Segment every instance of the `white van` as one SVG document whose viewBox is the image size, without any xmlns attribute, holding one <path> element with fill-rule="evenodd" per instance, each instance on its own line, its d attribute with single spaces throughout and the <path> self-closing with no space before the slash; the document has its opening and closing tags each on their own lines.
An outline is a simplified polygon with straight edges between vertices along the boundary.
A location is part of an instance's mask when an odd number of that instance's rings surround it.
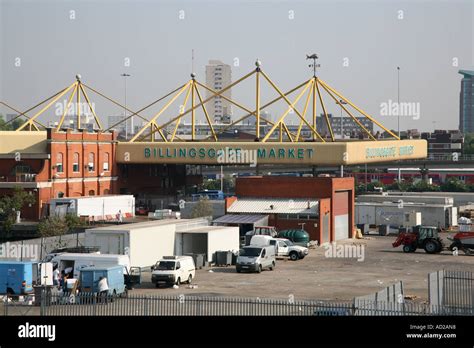
<svg viewBox="0 0 474 348">
<path fill-rule="evenodd" d="M 308 255 L 308 248 L 300 246 L 294 244 L 290 240 L 283 238 L 272 238 L 271 236 L 263 235 L 256 235 L 251 238 L 250 245 L 263 246 L 271 245 L 275 247 L 275 251 L 277 256 L 281 256 L 288 257 L 294 261 L 303 258 Z"/>
<path fill-rule="evenodd" d="M 165 284 L 170 285 L 174 284 L 179 285 L 183 282 L 186 282 L 190 284 L 195 276 L 195 266 L 193 258 L 190 256 L 165 256 L 155 264 L 152 269 L 152 282 L 158 288 L 160 284 Z"/>
<path fill-rule="evenodd" d="M 244 270 L 247 271 L 255 271 L 259 273 L 264 269 L 272 270 L 276 267 L 275 251 L 275 247 L 271 246 L 253 246 L 249 245 L 242 248 L 239 252 L 236 262 L 236 271 L 239 273 Z"/>
<path fill-rule="evenodd" d="M 72 269 L 74 279 L 79 279 L 80 271 L 82 268 L 89 267 L 105 267 L 121 265 L 124 266 L 124 275 L 130 270 L 130 260 L 128 255 L 108 254 L 64 253 L 56 256 L 50 261 L 56 266 L 58 266 L 60 272 Z"/>
</svg>

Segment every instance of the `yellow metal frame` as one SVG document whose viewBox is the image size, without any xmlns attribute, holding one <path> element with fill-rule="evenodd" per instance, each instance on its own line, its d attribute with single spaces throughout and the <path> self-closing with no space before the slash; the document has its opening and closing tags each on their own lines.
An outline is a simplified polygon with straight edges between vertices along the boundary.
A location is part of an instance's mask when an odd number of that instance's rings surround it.
<svg viewBox="0 0 474 348">
<path fill-rule="evenodd" d="M 399 141 L 399 137 L 322 80 L 315 76 L 284 93 L 279 88 L 260 67 L 261 63 L 257 62 L 257 68 L 220 90 L 215 90 L 197 81 L 192 73 L 192 79 L 183 85 L 135 112 L 91 87 L 82 83 L 79 78 L 72 84 L 40 103 L 22 113 L 3 102 L 0 103 L 19 113 L 18 117 L 24 116 L 29 119 L 15 131 L 20 131 L 27 128 L 39 130 L 38 125 L 45 127 L 36 119 L 62 97 L 72 90 L 67 102 L 65 110 L 56 129 L 61 129 L 72 100 L 76 95 L 77 109 L 77 124 L 80 128 L 81 111 L 79 106 L 82 94 L 100 130 L 102 130 L 101 122 L 94 109 L 87 93 L 86 89 L 93 92 L 130 112 L 129 116 L 107 129 L 107 131 L 135 116 L 139 117 L 147 123 L 131 138 L 129 142 L 155 140 L 157 132 L 163 142 L 183 141 L 177 134 L 183 118 L 190 113 L 191 117 L 191 141 L 196 141 L 196 109 L 201 108 L 206 119 L 211 134 L 203 140 L 211 139 L 218 141 L 218 134 L 223 132 L 251 116 L 256 116 L 255 131 L 256 141 L 268 142 L 276 131 L 278 131 L 277 139 L 284 142 L 284 133 L 290 142 L 304 141 L 309 139 L 301 137 L 302 127 L 307 127 L 311 132 L 312 141 L 326 142 L 317 129 L 317 100 L 319 99 L 324 117 L 330 134 L 330 141 L 336 141 L 321 91 L 325 91 L 337 103 L 338 98 L 346 102 L 347 106 L 341 105 L 341 109 L 365 132 L 370 140 L 377 140 L 349 109 L 349 106 Z M 246 111 L 246 115 L 216 131 L 205 104 L 217 96 Z M 226 91 L 252 76 L 255 74 L 255 109 L 253 110 L 224 95 Z M 275 123 L 261 116 L 261 111 L 282 99 L 287 103 L 287 109 Z M 179 109 L 179 114 L 160 124 L 157 121 L 184 92 L 183 109 Z M 278 93 L 278 97 L 262 105 L 261 96 L 261 76 Z M 167 97 L 169 99 L 162 108 L 149 119 L 139 114 Z M 296 133 L 290 131 L 285 119 L 293 109 L 299 119 L 299 124 Z M 302 111 L 297 110 L 296 105 L 307 92 Z M 263 135 L 260 127 L 263 121 L 272 126 Z M 208 91 L 211 95 L 203 100 L 199 87 Z M 306 116 L 312 99 L 312 120 L 308 121 Z M 39 106 L 43 107 L 31 117 L 25 115 Z M 173 130 L 168 133 L 163 129 L 173 124 Z M 294 100 L 290 102 L 289 95 L 298 92 Z M 191 107 L 186 110 L 189 99 L 191 99 Z"/>
</svg>

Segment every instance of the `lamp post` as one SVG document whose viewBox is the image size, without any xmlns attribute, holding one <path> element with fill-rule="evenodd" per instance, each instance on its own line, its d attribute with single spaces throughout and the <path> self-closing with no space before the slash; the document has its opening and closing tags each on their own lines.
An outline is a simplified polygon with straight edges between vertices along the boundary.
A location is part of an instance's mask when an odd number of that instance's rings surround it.
<svg viewBox="0 0 474 348">
<path fill-rule="evenodd" d="M 401 67 L 397 66 L 397 104 L 398 108 L 397 119 L 398 131 L 398 135 L 399 139 L 401 139 L 400 134 L 400 68 Z M 399 164 L 398 171 L 398 182 L 400 185 L 401 181 L 401 171 L 400 166 Z"/>
<path fill-rule="evenodd" d="M 119 76 L 124 77 L 124 116 L 126 120 L 127 114 L 127 77 L 129 77 L 132 75 L 125 73 L 124 73 Z M 129 121 L 125 120 L 125 139 L 129 138 L 128 137 L 128 128 L 127 126 L 128 122 Z M 133 116 L 131 119 L 131 132 L 133 135 Z"/>
</svg>

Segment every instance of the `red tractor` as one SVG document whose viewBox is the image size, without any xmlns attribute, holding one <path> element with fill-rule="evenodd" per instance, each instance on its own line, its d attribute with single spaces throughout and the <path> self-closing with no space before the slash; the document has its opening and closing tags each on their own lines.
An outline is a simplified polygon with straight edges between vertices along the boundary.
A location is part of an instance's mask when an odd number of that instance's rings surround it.
<svg viewBox="0 0 474 348">
<path fill-rule="evenodd" d="M 439 231 L 437 227 L 429 226 L 424 226 L 421 225 L 413 227 L 413 232 L 401 232 L 394 243 L 391 246 L 396 247 L 403 245 L 403 251 L 407 253 L 410 252 L 415 252 L 417 248 L 423 248 L 427 253 L 431 254 L 438 253 L 442 251 L 444 247 L 443 242 L 439 237 L 438 233 Z"/>
</svg>

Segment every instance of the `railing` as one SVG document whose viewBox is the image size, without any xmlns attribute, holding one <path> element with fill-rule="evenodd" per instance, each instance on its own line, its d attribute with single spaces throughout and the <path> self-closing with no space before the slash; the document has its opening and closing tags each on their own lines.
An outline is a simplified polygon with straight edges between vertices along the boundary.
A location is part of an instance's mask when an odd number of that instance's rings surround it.
<svg viewBox="0 0 474 348">
<path fill-rule="evenodd" d="M 213 297 L 187 296 L 183 295 L 171 296 L 138 296 L 134 295 L 126 298 L 101 297 L 93 294 L 82 294 L 74 296 L 51 295 L 43 293 L 41 297 L 41 306 L 28 313 L 30 315 L 61 316 L 220 316 L 362 316 L 439 315 L 474 315 L 474 307 L 464 307 L 440 306 L 409 302 L 396 303 L 369 301 L 358 301 L 357 305 L 352 301 L 296 301 L 273 299 L 245 298 Z M 5 308 L 4 315 L 18 315 L 18 305 L 8 301 L 4 303 Z"/>
</svg>

